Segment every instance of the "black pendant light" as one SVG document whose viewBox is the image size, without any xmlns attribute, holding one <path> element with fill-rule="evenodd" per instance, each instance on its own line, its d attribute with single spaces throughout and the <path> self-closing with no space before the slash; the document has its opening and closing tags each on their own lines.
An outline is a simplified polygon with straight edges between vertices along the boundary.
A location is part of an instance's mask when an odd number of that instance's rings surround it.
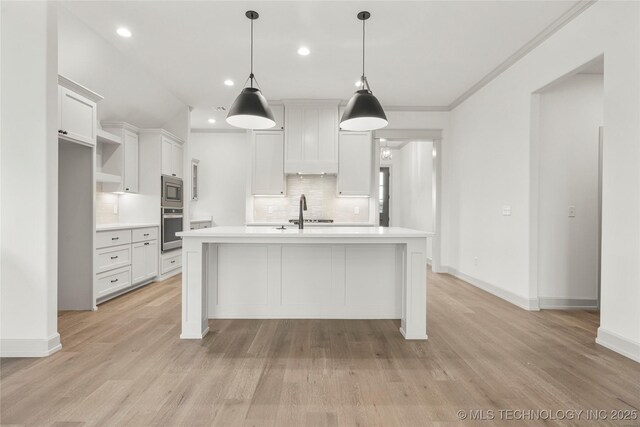
<svg viewBox="0 0 640 427">
<path fill-rule="evenodd" d="M 365 75 L 365 21 L 370 18 L 370 13 L 367 11 L 358 12 L 357 18 L 363 22 L 363 47 L 362 76 L 360 82 L 361 88 L 357 90 L 348 103 L 341 119 L 340 126 L 343 130 L 358 131 L 366 131 L 378 129 L 386 127 L 388 123 L 384 110 L 378 100 L 372 93 L 367 79 Z"/>
<path fill-rule="evenodd" d="M 254 11 L 247 11 L 245 16 L 251 20 L 251 71 L 248 79 L 250 86 L 243 89 L 232 105 L 226 118 L 226 122 L 233 126 L 246 129 L 267 129 L 275 126 L 275 120 L 267 101 L 258 88 L 254 88 L 254 82 L 259 86 L 253 72 L 253 21 L 259 18 L 259 14 Z"/>
</svg>

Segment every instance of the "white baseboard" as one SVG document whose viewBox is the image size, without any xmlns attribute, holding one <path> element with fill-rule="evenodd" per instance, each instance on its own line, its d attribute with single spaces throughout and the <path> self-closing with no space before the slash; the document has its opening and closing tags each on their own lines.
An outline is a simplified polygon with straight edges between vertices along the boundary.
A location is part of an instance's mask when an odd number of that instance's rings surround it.
<svg viewBox="0 0 640 427">
<path fill-rule="evenodd" d="M 599 327 L 597 332 L 596 343 L 640 363 L 640 343 L 630 340 L 615 333 L 605 330 L 601 327 Z"/>
<path fill-rule="evenodd" d="M 539 297 L 539 305 L 540 309 L 549 309 L 572 310 L 598 310 L 598 299 L 580 299 L 566 298 L 544 297 Z"/>
<path fill-rule="evenodd" d="M 497 286 L 475 278 L 459 271 L 451 267 L 443 267 L 443 268 L 447 273 L 472 285 L 477 287 L 502 299 L 526 310 L 533 311 L 537 311 L 540 309 L 537 298 L 527 298 L 513 293 Z"/>
<path fill-rule="evenodd" d="M 48 339 L 0 339 L 0 357 L 46 357 L 58 351 L 62 348 L 60 341 L 60 335 L 56 333 L 54 336 Z"/>
</svg>

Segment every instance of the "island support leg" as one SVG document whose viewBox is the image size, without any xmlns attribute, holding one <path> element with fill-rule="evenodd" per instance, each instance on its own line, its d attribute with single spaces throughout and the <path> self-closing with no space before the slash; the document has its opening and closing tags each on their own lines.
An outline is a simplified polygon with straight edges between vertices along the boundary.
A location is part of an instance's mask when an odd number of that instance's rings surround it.
<svg viewBox="0 0 640 427">
<path fill-rule="evenodd" d="M 209 332 L 208 321 L 207 305 L 206 272 L 207 265 L 206 258 L 209 245 L 195 239 L 187 239 L 183 241 L 182 258 L 182 326 L 181 339 L 201 339 Z"/>
<path fill-rule="evenodd" d="M 404 277 L 403 300 L 403 316 L 400 331 L 406 339 L 410 339 L 423 340 L 427 339 L 426 310 L 427 297 L 426 288 L 427 282 L 426 271 L 427 267 L 426 262 L 426 239 L 409 239 L 405 247 Z"/>
</svg>

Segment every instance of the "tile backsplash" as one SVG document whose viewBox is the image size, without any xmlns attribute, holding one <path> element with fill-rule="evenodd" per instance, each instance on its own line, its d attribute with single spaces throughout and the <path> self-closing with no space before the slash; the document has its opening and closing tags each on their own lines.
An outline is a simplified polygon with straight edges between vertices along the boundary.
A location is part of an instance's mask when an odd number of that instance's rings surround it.
<svg viewBox="0 0 640 427">
<path fill-rule="evenodd" d="M 337 177 L 333 175 L 288 175 L 286 179 L 286 197 L 254 196 L 254 222 L 285 222 L 298 216 L 300 194 L 305 194 L 308 209 L 304 214 L 306 219 L 332 219 L 336 222 L 369 222 L 369 197 L 337 197 Z M 355 213 L 356 209 L 359 213 Z"/>
<path fill-rule="evenodd" d="M 119 202 L 118 195 L 113 193 L 102 192 L 100 186 L 96 190 L 96 224 L 100 225 L 103 224 L 111 224 L 119 222 L 119 215 L 117 212 Z"/>
</svg>

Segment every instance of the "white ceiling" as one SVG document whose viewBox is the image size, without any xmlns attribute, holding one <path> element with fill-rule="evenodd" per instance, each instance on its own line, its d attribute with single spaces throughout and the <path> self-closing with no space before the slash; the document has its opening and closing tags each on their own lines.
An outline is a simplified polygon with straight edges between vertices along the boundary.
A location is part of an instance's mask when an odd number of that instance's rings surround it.
<svg viewBox="0 0 640 427">
<path fill-rule="evenodd" d="M 349 98 L 361 73 L 361 25 L 355 15 L 361 10 L 369 10 L 373 15 L 367 23 L 367 74 L 373 90 L 384 106 L 447 106 L 576 4 L 572 1 L 390 1 L 356 2 L 347 1 L 249 2 L 132 1 L 128 2 L 65 2 L 65 7 L 110 43 L 154 75 L 181 100 L 201 111 L 201 117 L 216 117 L 218 124 L 211 126 L 204 120 L 200 127 L 219 127 L 224 124 L 224 114 L 216 114 L 210 108 L 217 106 L 229 106 L 241 88 L 249 72 L 249 21 L 244 15 L 245 10 L 254 9 L 261 14 L 255 25 L 255 73 L 266 97 L 273 100 L 291 98 Z M 128 26 L 134 35 L 129 39 L 120 38 L 115 31 L 118 26 Z M 296 50 L 302 45 L 309 47 L 312 53 L 304 58 Z M 237 84 L 231 88 L 222 84 L 227 77 Z"/>
</svg>

